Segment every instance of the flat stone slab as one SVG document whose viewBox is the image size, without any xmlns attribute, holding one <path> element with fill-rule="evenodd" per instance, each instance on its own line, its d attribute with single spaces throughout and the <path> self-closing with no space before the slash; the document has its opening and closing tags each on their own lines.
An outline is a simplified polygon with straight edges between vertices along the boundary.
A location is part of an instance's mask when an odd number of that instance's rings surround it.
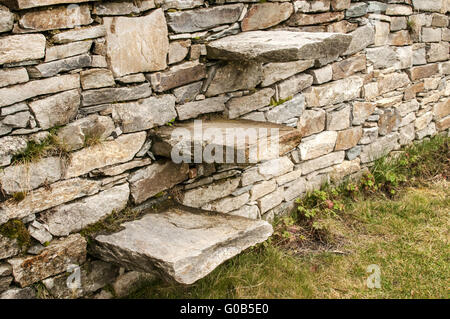
<svg viewBox="0 0 450 319">
<path fill-rule="evenodd" d="M 352 39 L 352 35 L 336 33 L 326 33 L 322 32 L 318 33 L 306 32 L 284 31 L 254 31 L 250 32 L 246 32 L 216 40 L 207 44 L 207 53 L 209 58 L 224 60 L 257 60 L 263 62 L 284 62 L 300 60 L 316 59 L 337 56 L 346 51 Z"/>
<path fill-rule="evenodd" d="M 266 122 L 259 122 L 248 120 L 209 119 L 208 120 L 177 123 L 173 126 L 165 126 L 155 129 L 150 133 L 153 137 L 153 143 L 152 150 L 154 154 L 167 157 L 176 163 L 184 162 L 189 163 L 199 163 L 203 162 L 210 163 L 254 163 L 279 157 L 298 146 L 302 137 L 299 131 L 287 126 Z"/>
<path fill-rule="evenodd" d="M 191 284 L 207 275 L 219 265 L 225 261 L 235 256 L 247 248 L 264 241 L 272 234 L 273 230 L 270 224 L 262 220 L 253 220 L 238 216 L 214 213 L 179 207 L 172 207 L 160 213 L 149 213 L 139 220 L 124 223 L 122 231 L 109 235 L 96 236 L 92 251 L 103 260 L 121 265 L 129 269 L 146 272 L 158 272 L 163 276 L 172 278 L 179 283 Z"/>
</svg>

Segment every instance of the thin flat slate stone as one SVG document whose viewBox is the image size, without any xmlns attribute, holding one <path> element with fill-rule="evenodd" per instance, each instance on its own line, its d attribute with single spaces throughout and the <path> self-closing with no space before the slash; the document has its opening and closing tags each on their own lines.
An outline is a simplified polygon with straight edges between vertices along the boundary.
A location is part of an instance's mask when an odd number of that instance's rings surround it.
<svg viewBox="0 0 450 319">
<path fill-rule="evenodd" d="M 150 132 L 153 138 L 152 150 L 154 154 L 170 158 L 174 161 L 183 161 L 188 162 L 194 158 L 194 162 L 198 162 L 198 150 L 202 150 L 202 162 L 235 163 L 254 163 L 279 157 L 298 146 L 301 139 L 301 132 L 291 127 L 278 124 L 239 119 L 235 120 L 219 119 L 211 119 L 202 121 L 194 121 L 179 123 L 175 126 L 164 126 L 157 128 Z"/>
<path fill-rule="evenodd" d="M 171 278 L 182 284 L 191 284 L 204 277 L 222 263 L 238 254 L 247 248 L 264 241 L 273 233 L 273 227 L 265 221 L 248 219 L 243 217 L 223 214 L 217 214 L 204 211 L 188 209 L 183 207 L 172 207 L 161 213 L 151 213 L 146 215 L 141 219 L 123 224 L 124 230 L 110 235 L 98 235 L 93 246 L 93 252 L 103 260 L 121 265 L 129 269 L 146 272 L 159 272 L 162 276 Z"/>
<path fill-rule="evenodd" d="M 351 35 L 336 33 L 319 33 L 286 31 L 253 31 L 242 33 L 217 40 L 206 45 L 208 58 L 224 60 L 257 60 L 263 62 L 285 62 L 298 60 L 317 59 L 331 57 L 342 54 L 348 47 L 352 39 Z"/>
</svg>

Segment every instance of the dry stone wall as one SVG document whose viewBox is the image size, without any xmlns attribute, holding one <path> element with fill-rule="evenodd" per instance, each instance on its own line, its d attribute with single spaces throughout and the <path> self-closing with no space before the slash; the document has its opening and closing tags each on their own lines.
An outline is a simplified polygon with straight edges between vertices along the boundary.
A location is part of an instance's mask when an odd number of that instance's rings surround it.
<svg viewBox="0 0 450 319">
<path fill-rule="evenodd" d="M 78 232 L 117 211 L 153 200 L 165 192 L 176 189 L 178 201 L 187 206 L 269 221 L 292 208 L 294 199 L 328 181 L 337 181 L 360 174 L 377 158 L 406 144 L 437 134 L 448 134 L 450 123 L 449 0 L 391 0 L 369 1 L 332 0 L 134 0 L 115 1 L 83 0 L 0 0 L 0 225 L 13 225 L 31 235 L 31 243 L 24 252 L 16 234 L 0 233 L 0 298 L 36 298 L 37 285 L 45 286 L 48 295 L 57 298 L 89 297 L 107 298 L 113 295 L 103 287 L 110 285 L 118 296 L 125 294 L 127 287 L 147 274 L 131 271 L 97 259 L 87 252 L 87 240 Z M 276 123 L 297 129 L 303 137 L 299 144 L 282 157 L 251 165 L 215 164 L 176 164 L 154 152 L 152 129 L 207 116 Z M 262 42 L 267 30 L 308 32 L 312 34 L 339 33 L 333 45 L 315 45 L 296 56 L 280 42 L 276 62 L 262 52 L 240 53 L 250 39 L 232 42 L 229 37 L 243 32 L 258 31 Z M 71 265 L 78 266 L 83 289 L 69 289 L 67 283 Z M 48 150 L 47 155 L 25 162 L 20 159 L 33 152 L 33 147 Z M 215 40 L 221 41 L 215 48 L 207 46 Z M 319 50 L 323 56 L 315 58 Z"/>
</svg>

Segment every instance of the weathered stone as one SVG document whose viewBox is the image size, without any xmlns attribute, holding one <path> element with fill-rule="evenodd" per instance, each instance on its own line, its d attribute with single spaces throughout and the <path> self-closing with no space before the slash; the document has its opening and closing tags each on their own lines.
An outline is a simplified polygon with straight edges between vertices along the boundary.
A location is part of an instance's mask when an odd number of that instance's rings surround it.
<svg viewBox="0 0 450 319">
<path fill-rule="evenodd" d="M 337 11 L 344 10 L 349 8 L 351 3 L 351 0 L 331 0 L 331 5 L 333 10 Z"/>
<path fill-rule="evenodd" d="M 437 27 L 441 27 L 445 28 L 447 27 L 449 22 L 447 16 L 443 14 L 433 13 L 432 18 L 432 26 Z"/>
<path fill-rule="evenodd" d="M 362 147 L 358 145 L 346 151 L 346 159 L 348 159 L 350 161 L 354 160 L 356 158 L 360 155 L 362 148 Z"/>
<path fill-rule="evenodd" d="M 329 173 L 330 179 L 333 182 L 338 182 L 342 181 L 345 177 L 357 172 L 360 171 L 360 159 L 359 158 L 349 161 L 344 161 L 340 164 L 335 165 L 331 168 Z"/>
<path fill-rule="evenodd" d="M 374 103 L 366 102 L 360 102 L 356 101 L 354 102 L 353 103 L 353 124 L 355 125 L 359 125 L 363 123 L 374 111 L 376 106 Z"/>
<path fill-rule="evenodd" d="M 22 84 L 0 89 L 0 107 L 10 105 L 36 96 L 54 93 L 79 88 L 80 84 L 78 73 L 73 75 L 65 75 L 57 77 L 29 82 Z"/>
<path fill-rule="evenodd" d="M 302 172 L 302 174 L 307 174 L 312 172 L 318 170 L 337 164 L 339 164 L 343 162 L 345 157 L 345 153 L 344 151 L 340 151 L 338 152 L 334 152 L 314 159 L 306 161 L 301 163 L 299 167 Z"/>
<path fill-rule="evenodd" d="M 374 26 L 375 24 L 374 44 L 376 46 L 381 46 L 389 44 L 390 27 L 389 23 L 379 21 L 375 21 Z"/>
<path fill-rule="evenodd" d="M 230 5 L 227 5 L 190 11 L 168 12 L 168 19 L 167 23 L 171 30 L 177 33 L 201 31 L 223 24 L 228 24 L 236 22 L 239 18 L 243 9 L 243 4 L 234 4 Z"/>
<path fill-rule="evenodd" d="M 67 299 L 80 298 L 96 291 L 113 282 L 119 273 L 119 267 L 111 264 L 96 260 L 96 261 L 89 262 L 80 267 L 79 273 L 80 277 L 80 287 L 71 287 L 67 282 L 71 283 L 69 276 L 73 275 L 73 271 L 79 271 L 71 268 L 69 272 L 50 278 L 48 278 L 42 281 L 48 291 L 54 298 L 63 299 Z"/>
<path fill-rule="evenodd" d="M 367 13 L 368 9 L 368 5 L 366 3 L 362 2 L 358 3 L 355 3 L 351 4 L 349 8 L 345 11 L 345 16 L 348 18 L 353 18 L 363 16 Z"/>
<path fill-rule="evenodd" d="M 56 126 L 67 124 L 74 119 L 78 112 L 78 108 L 80 104 L 80 95 L 77 89 L 64 92 L 42 99 L 31 102 L 29 105 L 31 109 L 36 116 L 36 120 L 41 128 L 46 129 Z"/>
<path fill-rule="evenodd" d="M 104 25 L 94 26 L 90 27 L 71 30 L 58 33 L 52 37 L 52 41 L 55 43 L 63 44 L 77 41 L 81 41 L 89 39 L 93 39 L 105 36 L 106 34 L 106 29 Z"/>
<path fill-rule="evenodd" d="M 446 116 L 448 117 L 443 118 L 436 122 L 435 128 L 439 131 L 442 131 L 448 129 L 450 126 L 450 116 Z M 430 133 L 430 135 L 434 134 L 435 133 Z M 432 130 L 432 129 L 433 128 L 429 129 Z"/>
<path fill-rule="evenodd" d="M 136 14 L 150 9 L 155 8 L 155 4 L 153 0 L 145 0 L 140 2 L 118 2 L 96 3 L 94 6 L 93 13 L 97 15 L 108 15 L 106 16 L 115 15 L 123 15 Z"/>
<path fill-rule="evenodd" d="M 196 82 L 177 88 L 176 88 L 172 91 L 176 98 L 176 102 L 181 104 L 195 100 L 196 96 L 201 93 L 200 92 L 202 87 L 202 81 L 198 81 L 200 82 Z"/>
<path fill-rule="evenodd" d="M 276 190 L 277 186 L 277 183 L 273 180 L 269 180 L 271 181 L 264 181 L 260 183 L 255 184 L 252 188 L 250 192 L 251 195 L 250 200 L 253 201 Z"/>
<path fill-rule="evenodd" d="M 407 18 L 405 17 L 391 17 L 391 22 L 390 27 L 391 31 L 396 31 L 403 30 L 407 29 Z"/>
<path fill-rule="evenodd" d="M 204 5 L 204 0 L 156 0 L 156 3 L 161 5 L 161 6 L 164 10 L 171 9 L 178 9 L 180 10 L 193 8 Z"/>
<path fill-rule="evenodd" d="M 228 213 L 231 215 L 244 217 L 250 219 L 259 219 L 259 214 L 260 216 L 259 209 L 256 205 L 244 205 L 244 206 L 237 210 L 235 210 Z"/>
<path fill-rule="evenodd" d="M 27 287 L 23 289 L 15 288 L 10 289 L 0 294 L 0 299 L 35 299 L 36 297 L 36 292 L 31 287 Z"/>
<path fill-rule="evenodd" d="M 333 70 L 331 65 L 327 65 L 327 66 L 321 68 L 315 69 L 308 71 L 309 74 L 313 76 L 313 84 L 320 84 L 331 81 L 333 76 Z"/>
<path fill-rule="evenodd" d="M 294 32 L 292 31 L 251 31 L 228 37 L 211 42 L 207 44 L 208 57 L 215 59 L 232 60 L 242 61 L 249 60 L 258 60 L 262 62 L 285 62 L 299 60 L 317 59 L 342 54 L 348 47 L 352 37 L 346 34 L 326 33 Z"/>
<path fill-rule="evenodd" d="M 92 196 L 81 199 L 74 202 L 56 207 L 40 215 L 40 219 L 46 224 L 50 233 L 55 236 L 66 236 L 71 233 L 80 231 L 89 225 L 95 223 L 110 214 L 114 211 L 118 212 L 124 209 L 126 206 L 130 192 L 128 184 L 123 184 L 109 189 Z"/>
<path fill-rule="evenodd" d="M 412 4 L 413 4 L 415 10 L 425 11 L 430 12 L 440 12 L 443 6 L 445 0 L 435 0 L 431 1 L 427 0 L 412 0 Z"/>
<path fill-rule="evenodd" d="M 191 46 L 191 42 L 188 38 L 188 40 L 170 42 L 168 53 L 168 63 L 171 64 L 176 63 L 181 61 L 186 57 L 189 52 L 190 44 Z"/>
<path fill-rule="evenodd" d="M 85 68 L 91 66 L 91 58 L 89 54 L 83 54 L 76 56 L 67 58 L 62 60 L 58 60 L 41 64 L 34 66 L 27 67 L 27 70 L 31 78 L 35 78 L 48 77 L 54 76 L 62 72 L 72 71 L 72 70 Z"/>
<path fill-rule="evenodd" d="M 341 20 L 343 21 L 335 22 L 327 26 L 327 32 L 342 33 L 348 33 L 353 31 L 357 29 L 358 25 L 354 23 L 349 22 L 345 20 Z"/>
<path fill-rule="evenodd" d="M 253 63 L 251 62 L 247 63 L 243 62 L 237 63 L 231 62 L 224 66 L 218 68 L 211 83 L 206 92 L 206 96 L 212 96 L 228 92 L 231 92 L 239 90 L 254 89 L 262 80 L 262 67 L 260 63 Z"/>
<path fill-rule="evenodd" d="M 53 237 L 46 229 L 43 224 L 40 223 L 35 220 L 28 227 L 28 231 L 31 237 L 35 239 L 41 243 L 42 244 L 50 243 L 53 238 Z"/>
<path fill-rule="evenodd" d="M 253 5 L 248 11 L 241 23 L 241 27 L 242 31 L 249 31 L 254 30 L 265 29 L 278 24 L 285 20 L 289 18 L 293 12 L 293 7 L 291 3 L 287 2 L 267 2 Z"/>
<path fill-rule="evenodd" d="M 91 172 L 92 175 L 97 176 L 116 176 L 120 175 L 129 170 L 140 167 L 146 166 L 152 163 L 152 160 L 149 158 L 138 158 L 126 163 L 114 165 L 98 169 Z M 140 155 L 141 156 L 145 155 L 148 150 L 147 148 L 144 149 L 145 143 L 143 147 L 136 156 Z M 144 148 L 143 154 L 138 154 L 143 151 Z M 151 146 L 150 144 L 148 148 Z"/>
<path fill-rule="evenodd" d="M 180 120 L 184 120 L 197 117 L 198 115 L 203 114 L 217 112 L 221 112 L 225 110 L 225 104 L 228 98 L 224 96 L 220 96 L 218 97 L 209 98 L 199 101 L 189 102 L 176 107 L 177 112 Z"/>
<path fill-rule="evenodd" d="M 167 94 L 155 97 L 148 98 L 135 102 L 115 104 L 113 107 L 112 116 L 115 122 L 121 125 L 122 131 L 125 133 L 140 131 L 149 129 L 158 126 L 167 124 L 168 122 L 177 117 L 175 109 L 175 96 Z"/>
<path fill-rule="evenodd" d="M 188 172 L 189 168 L 187 164 L 175 164 L 170 161 L 160 161 L 138 170 L 130 175 L 129 179 L 132 197 L 135 203 L 140 203 L 155 195 L 180 183 L 188 178 Z"/>
<path fill-rule="evenodd" d="M 269 105 L 272 97 L 276 92 L 271 88 L 266 88 L 255 93 L 247 96 L 233 98 L 228 101 L 226 105 L 226 114 L 228 118 L 232 119 L 238 117 L 242 115 L 261 108 Z"/>
<path fill-rule="evenodd" d="M 426 56 L 426 50 L 425 46 L 413 50 L 413 65 L 423 65 L 427 63 Z"/>
<path fill-rule="evenodd" d="M 25 68 L 5 68 L 7 69 L 0 70 L 0 87 L 8 86 L 10 85 L 27 82 L 29 79 L 28 74 Z"/>
<path fill-rule="evenodd" d="M 63 45 L 59 45 L 50 47 L 46 49 L 45 62 L 49 62 L 86 53 L 89 52 L 92 45 L 92 41 L 78 41 L 80 42 L 75 42 Z"/>
<path fill-rule="evenodd" d="M 306 14 L 300 12 L 294 13 L 288 21 L 289 26 L 303 26 L 319 24 L 325 23 L 342 20 L 344 17 L 344 13 L 340 12 L 330 12 L 314 14 Z"/>
<path fill-rule="evenodd" d="M 4 0 L 5 4 L 9 6 L 14 9 L 26 9 L 44 6 L 48 6 L 58 4 L 68 4 L 81 3 L 91 1 L 99 1 L 97 0 Z"/>
<path fill-rule="evenodd" d="M 68 202 L 77 198 L 97 193 L 99 189 L 99 182 L 80 179 L 70 179 L 54 183 L 48 187 L 45 186 L 29 192 L 23 200 L 19 202 L 15 202 L 11 200 L 4 202 L 0 205 L 0 224 L 1 224 L 12 218 L 22 218 L 27 216 L 59 205 Z"/>
<path fill-rule="evenodd" d="M 282 158 L 278 158 L 262 163 L 258 168 L 258 172 L 263 178 L 268 179 L 282 175 L 283 175 L 293 170 L 294 164 L 286 157 L 280 157 Z"/>
<path fill-rule="evenodd" d="M 408 101 L 416 98 L 417 93 L 423 92 L 424 90 L 424 84 L 423 82 L 419 82 L 409 86 L 405 89 L 404 98 L 405 101 Z"/>
<path fill-rule="evenodd" d="M 303 113 L 299 119 L 297 123 L 297 129 L 301 132 L 301 136 L 305 137 L 322 131 L 325 129 L 326 115 L 325 111 L 320 109 L 314 110 L 307 109 Z"/>
<path fill-rule="evenodd" d="M 392 133 L 378 139 L 374 142 L 368 145 L 364 146 L 362 152 L 360 156 L 361 160 L 361 163 L 365 163 L 373 161 L 387 154 L 391 151 L 398 147 L 398 143 L 397 142 L 399 137 L 399 133 Z"/>
<path fill-rule="evenodd" d="M 157 71 L 165 69 L 167 65 L 166 59 L 169 48 L 167 24 L 162 9 L 158 9 L 145 16 L 139 17 L 123 17 L 103 18 L 106 29 L 107 51 L 107 56 L 110 62 L 112 72 L 117 77 L 133 73 Z"/>
<path fill-rule="evenodd" d="M 360 139 L 362 135 L 362 127 L 360 126 L 356 126 L 358 127 L 353 127 L 348 129 L 337 132 L 337 138 L 335 148 L 336 151 L 349 149 L 353 147 L 357 144 Z"/>
<path fill-rule="evenodd" d="M 341 107 L 340 107 L 336 110 L 327 113 L 327 130 L 340 130 L 345 129 L 349 127 L 351 123 L 350 124 L 351 109 L 350 105 L 345 105 Z"/>
<path fill-rule="evenodd" d="M 177 87 L 200 80 L 206 77 L 206 70 L 205 65 L 200 63 L 197 61 L 192 61 L 177 65 L 171 68 L 167 71 L 155 73 L 147 75 L 147 78 L 152 84 L 153 89 L 158 92 L 162 92 Z"/>
<path fill-rule="evenodd" d="M 449 43 L 447 42 L 441 42 L 439 43 L 431 43 L 427 49 L 426 59 L 428 63 L 433 62 L 441 61 L 445 61 L 449 59 Z"/>
<path fill-rule="evenodd" d="M 260 209 L 261 214 L 263 214 L 282 203 L 284 199 L 284 193 L 282 188 L 280 188 L 275 191 L 257 200 L 258 205 Z"/>
<path fill-rule="evenodd" d="M 422 39 L 421 37 L 422 42 L 437 42 L 441 41 L 442 36 L 441 29 L 439 28 L 424 28 L 426 27 L 422 28 Z"/>
<path fill-rule="evenodd" d="M 290 100 L 270 109 L 270 110 L 266 112 L 266 117 L 267 121 L 274 123 L 278 123 L 280 124 L 297 117 L 301 116 L 305 108 L 305 99 L 303 95 L 300 94 L 295 96 Z"/>
<path fill-rule="evenodd" d="M 416 136 L 414 137 L 418 140 L 420 140 L 426 137 L 427 136 L 432 136 L 436 134 L 436 124 L 433 122 L 427 126 L 427 127 L 422 130 L 418 131 L 416 131 Z M 448 125 L 448 120 L 447 123 Z"/>
<path fill-rule="evenodd" d="M 403 73 L 390 73 L 392 74 L 382 75 L 378 78 L 378 86 L 379 94 L 383 94 L 405 86 L 409 84 L 410 82 L 408 77 L 407 74 Z"/>
<path fill-rule="evenodd" d="M 414 140 L 415 136 L 414 122 L 409 124 L 404 126 L 399 129 L 399 141 L 400 145 L 404 145 L 408 144 Z"/>
<path fill-rule="evenodd" d="M 400 123 L 400 119 L 398 115 L 395 111 L 389 109 L 382 112 L 384 113 L 380 115 L 379 121 L 378 119 L 379 134 L 382 135 L 386 135 L 388 134 L 398 127 Z"/>
<path fill-rule="evenodd" d="M 10 12 L 8 8 L 4 6 L 0 5 L 0 33 L 5 32 L 12 30 L 14 23 L 14 14 Z"/>
<path fill-rule="evenodd" d="M 401 31 L 394 32 L 389 34 L 389 41 L 390 45 L 395 46 L 403 46 L 412 44 L 412 43 L 409 31 L 405 30 L 401 30 Z"/>
<path fill-rule="evenodd" d="M 141 83 L 146 81 L 146 79 L 143 73 L 138 73 L 134 74 L 128 75 L 118 78 L 115 79 L 115 80 L 120 83 L 125 84 L 137 83 Z"/>
<path fill-rule="evenodd" d="M 439 73 L 439 65 L 436 63 L 432 64 L 430 64 L 422 66 L 416 66 L 406 70 L 412 82 L 413 81 L 414 81 L 433 76 L 435 74 Z"/>
<path fill-rule="evenodd" d="M 302 160 L 306 160 L 315 158 L 326 154 L 332 152 L 335 146 L 337 137 L 337 132 L 333 131 L 326 131 L 316 135 L 306 138 L 300 143 L 299 148 L 299 153 Z"/>
<path fill-rule="evenodd" d="M 11 239 L 0 234 L 0 260 L 14 256 L 20 253 L 21 249 L 16 239 Z"/>
<path fill-rule="evenodd" d="M 132 159 L 134 156 L 140 149 L 144 143 L 146 138 L 146 132 L 138 132 L 140 133 L 126 134 L 122 135 L 113 141 L 109 141 L 83 149 L 71 154 L 69 163 L 66 169 L 65 176 L 67 178 L 79 176 L 87 173 L 95 169 L 110 165 L 126 162 Z"/>
<path fill-rule="evenodd" d="M 0 263 L 0 276 L 8 276 L 12 274 L 12 268 L 9 264 L 5 263 Z"/>
<path fill-rule="evenodd" d="M 12 283 L 13 277 L 11 276 L 7 276 L 5 277 L 0 277 L 0 293 L 8 289 L 10 285 L 11 281 Z"/>
<path fill-rule="evenodd" d="M 40 254 L 36 257 L 15 258 L 8 261 L 12 266 L 15 280 L 23 287 L 27 286 L 41 280 L 60 273 L 67 271 L 70 264 L 81 265 L 86 259 L 86 241 L 80 234 L 75 234 L 66 238 L 54 241 Z"/>
<path fill-rule="evenodd" d="M 332 64 L 332 79 L 335 80 L 346 78 L 352 75 L 357 72 L 366 70 L 366 59 L 365 55 L 356 55 L 358 56 L 351 57 L 345 60 L 338 62 Z"/>
<path fill-rule="evenodd" d="M 39 187 L 47 183 L 53 183 L 60 179 L 61 175 L 61 160 L 56 157 L 49 157 L 40 160 L 40 161 L 27 164 L 20 164 L 7 167 L 0 174 L 0 181 L 1 189 L 8 194 L 12 194 L 20 192 L 25 192 Z"/>
<path fill-rule="evenodd" d="M 97 236 L 94 251 L 104 259 L 110 261 L 124 265 L 126 268 L 149 272 L 159 271 L 181 283 L 190 284 L 205 276 L 221 263 L 239 253 L 250 246 L 265 240 L 272 234 L 272 227 L 267 222 L 250 220 L 240 217 L 210 214 L 194 214 L 176 207 L 159 214 L 148 214 L 140 220 L 124 224 L 125 229 L 118 233 L 106 236 Z"/>
<path fill-rule="evenodd" d="M 277 85 L 278 93 L 278 98 L 283 99 L 291 98 L 295 95 L 307 88 L 311 86 L 313 82 L 313 76 L 308 74 L 300 73 L 302 74 L 295 75 L 281 82 Z"/>
<path fill-rule="evenodd" d="M 204 186 L 190 190 L 186 191 L 183 198 L 181 199 L 181 203 L 186 206 L 195 207 L 199 208 L 208 203 L 218 199 L 230 195 L 238 187 L 239 183 L 239 178 L 235 178 L 233 179 L 229 179 Z"/>
<path fill-rule="evenodd" d="M 67 6 L 54 7 L 50 10 L 31 11 L 21 15 L 19 22 L 19 26 L 25 30 L 40 31 L 45 31 L 49 30 L 73 28 L 77 26 L 90 24 L 93 21 L 90 14 L 89 6 L 85 5 Z"/>
<path fill-rule="evenodd" d="M 115 83 L 113 76 L 110 70 L 104 69 L 89 69 L 91 70 L 81 71 L 81 85 L 84 90 L 91 89 L 113 86 Z"/>
<path fill-rule="evenodd" d="M 313 12 L 324 12 L 329 11 L 330 5 L 330 0 L 316 0 L 308 1 L 304 0 L 294 1 L 294 6 L 295 12 L 304 12 L 308 13 Z"/>
<path fill-rule="evenodd" d="M 22 111 L 24 112 L 19 112 L 5 117 L 2 122 L 2 125 L 6 125 L 7 127 L 14 128 L 25 128 L 30 125 L 30 121 L 34 121 L 34 119 L 31 114 L 27 111 Z"/>
<path fill-rule="evenodd" d="M 13 35 L 0 38 L 0 48 L 2 48 L 0 55 L 0 65 L 7 63 L 12 63 L 25 61 L 30 60 L 40 59 L 44 57 L 45 53 L 45 48 L 46 40 L 44 35 L 40 34 L 32 34 L 28 35 Z"/>
<path fill-rule="evenodd" d="M 351 55 L 364 49 L 368 46 L 374 43 L 375 39 L 375 34 L 373 26 L 366 25 L 361 27 L 350 33 L 351 39 L 350 44 L 346 50 L 342 55 Z"/>
<path fill-rule="evenodd" d="M 435 118 L 439 119 L 447 116 L 450 115 L 450 98 L 447 98 L 445 101 L 437 103 L 433 106 L 433 113 L 435 117 Z"/>
<path fill-rule="evenodd" d="M 82 93 L 82 106 L 88 106 L 102 104 L 119 102 L 132 100 L 136 100 L 146 98 L 150 96 L 152 92 L 149 84 L 145 82 L 144 84 L 126 87 L 110 88 L 106 88 L 84 91 Z"/>
<path fill-rule="evenodd" d="M 415 122 L 415 129 L 418 131 L 422 130 L 426 127 L 427 127 L 430 122 L 431 122 L 433 117 L 433 113 L 432 112 L 428 112 L 418 117 L 417 118 Z"/>
<path fill-rule="evenodd" d="M 218 212 L 223 213 L 228 213 L 237 209 L 241 207 L 248 202 L 250 196 L 247 192 L 237 196 L 233 196 L 225 197 L 225 198 L 214 201 L 203 206 L 202 209 L 204 209 L 210 211 Z"/>
<path fill-rule="evenodd" d="M 294 199 L 302 194 L 306 192 L 307 181 L 303 178 L 299 178 L 286 185 L 287 186 L 284 192 L 284 198 L 286 201 L 290 201 Z"/>
<path fill-rule="evenodd" d="M 410 6 L 397 4 L 389 4 L 386 9 L 386 15 L 395 15 L 393 16 L 399 15 L 408 16 L 412 14 L 412 9 Z"/>
<path fill-rule="evenodd" d="M 0 166 L 5 166 L 10 164 L 13 155 L 22 151 L 27 147 L 27 142 L 24 138 L 20 137 L 11 136 L 7 136 L 0 139 Z"/>
<path fill-rule="evenodd" d="M 57 136 L 64 149 L 68 151 L 76 150 L 82 148 L 91 137 L 97 140 L 102 141 L 109 137 L 115 127 L 110 117 L 96 115 L 95 113 L 91 115 L 71 123 L 58 130 Z"/>
<path fill-rule="evenodd" d="M 315 86 L 310 88 L 305 91 L 306 100 L 308 107 L 320 106 L 324 106 L 330 104 L 335 104 L 340 103 L 354 99 L 359 97 L 363 83 L 363 81 L 360 77 L 356 76 L 352 76 L 341 80 L 335 81 L 331 83 L 319 86 Z"/>
</svg>

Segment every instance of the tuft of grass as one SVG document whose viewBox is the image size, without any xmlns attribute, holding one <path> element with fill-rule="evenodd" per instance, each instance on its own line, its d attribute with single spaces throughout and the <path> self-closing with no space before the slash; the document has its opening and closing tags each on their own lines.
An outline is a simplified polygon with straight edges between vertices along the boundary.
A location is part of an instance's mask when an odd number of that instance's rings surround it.
<svg viewBox="0 0 450 319">
<path fill-rule="evenodd" d="M 64 156 L 66 152 L 59 142 L 56 136 L 55 131 L 50 131 L 50 133 L 42 142 L 38 142 L 31 140 L 27 142 L 26 148 L 22 151 L 16 154 L 12 158 L 12 165 L 19 164 L 28 163 L 37 161 L 42 158 L 48 156 Z"/>
<path fill-rule="evenodd" d="M 276 99 L 272 97 L 270 102 L 270 106 L 273 106 L 274 107 L 282 104 L 292 99 L 292 96 L 290 96 L 284 99 L 274 100 Z"/>
<path fill-rule="evenodd" d="M 97 135 L 92 135 L 86 134 L 88 135 L 85 135 L 84 143 L 84 147 L 88 147 L 97 145 L 101 143 L 101 137 Z"/>
<path fill-rule="evenodd" d="M 12 195 L 12 199 L 17 203 L 18 203 L 25 199 L 27 195 L 27 193 L 25 192 L 17 192 L 13 194 Z"/>
<path fill-rule="evenodd" d="M 17 240 L 17 242 L 23 251 L 27 250 L 31 245 L 31 238 L 29 232 L 24 224 L 21 220 L 13 219 L 0 226 L 0 234 L 10 239 Z"/>
</svg>

